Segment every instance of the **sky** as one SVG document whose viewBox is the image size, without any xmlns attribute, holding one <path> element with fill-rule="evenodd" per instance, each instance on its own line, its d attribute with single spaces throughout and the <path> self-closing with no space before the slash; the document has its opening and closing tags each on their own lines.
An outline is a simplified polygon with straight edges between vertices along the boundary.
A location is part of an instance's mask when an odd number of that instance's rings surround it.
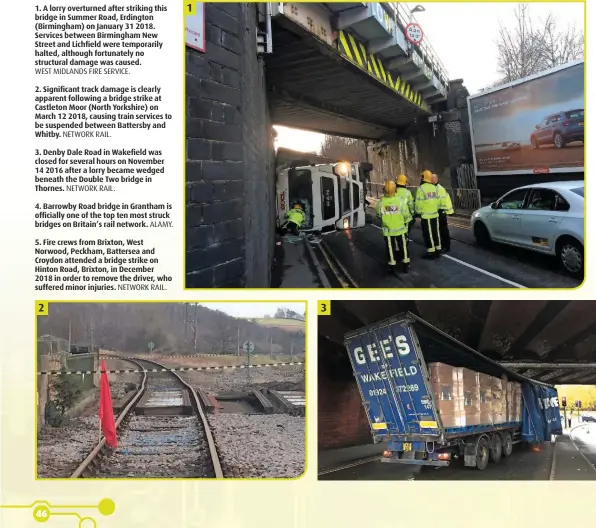
<svg viewBox="0 0 596 528">
<path fill-rule="evenodd" d="M 223 302 L 217 302 L 213 303 L 198 303 L 209 309 L 221 311 L 233 317 L 252 318 L 264 317 L 265 315 L 269 315 L 273 316 L 279 308 L 284 308 L 292 310 L 302 315 L 305 310 L 305 303 L 270 303 L 248 302 L 243 303 Z"/>
<path fill-rule="evenodd" d="M 513 12 L 516 4 L 507 2 L 499 3 L 458 3 L 442 2 L 438 3 L 420 2 L 426 11 L 416 13 L 415 17 L 424 32 L 424 37 L 433 48 L 447 70 L 450 79 L 462 78 L 466 87 L 470 93 L 474 93 L 498 80 L 496 39 L 501 21 L 505 27 L 512 27 L 515 23 Z M 544 20 L 550 12 L 556 17 L 560 30 L 573 23 L 581 30 L 584 26 L 584 5 L 580 3 L 563 2 L 559 3 L 533 3 L 529 3 L 531 16 L 535 21 Z M 318 152 L 324 137 L 322 134 L 294 130 L 283 127 L 276 127 L 278 134 L 277 146 L 308 152 Z M 411 8 L 418 4 L 411 2 L 406 4 Z"/>
</svg>

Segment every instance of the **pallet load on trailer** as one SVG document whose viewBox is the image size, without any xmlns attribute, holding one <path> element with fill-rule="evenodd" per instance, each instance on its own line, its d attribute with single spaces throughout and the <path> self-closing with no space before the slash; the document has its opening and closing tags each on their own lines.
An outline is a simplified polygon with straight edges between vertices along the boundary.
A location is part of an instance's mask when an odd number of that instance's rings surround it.
<svg viewBox="0 0 596 528">
<path fill-rule="evenodd" d="M 356 163 L 340 162 L 336 163 L 305 165 L 297 166 L 293 163 L 288 167 L 280 167 L 277 176 L 277 226 L 283 224 L 285 215 L 294 203 L 300 203 L 305 213 L 306 219 L 300 230 L 307 232 L 322 232 L 360 227 L 365 226 L 365 185 L 373 166 L 368 163 Z"/>
<path fill-rule="evenodd" d="M 474 165 L 478 186 L 484 199 L 491 200 L 514 188 L 531 184 L 584 179 L 584 60 L 571 62 L 473 95 L 468 97 L 468 109 Z"/>
<path fill-rule="evenodd" d="M 562 434 L 558 397 L 556 388 L 520 375 L 487 358 L 411 313 L 406 313 L 346 334 L 345 344 L 369 421 L 374 442 L 388 444 L 382 462 L 446 467 L 454 457 L 463 458 L 465 466 L 485 469 L 489 461 L 497 462 L 511 454 L 514 444 L 522 442 L 533 444 L 551 441 L 553 435 Z"/>
</svg>

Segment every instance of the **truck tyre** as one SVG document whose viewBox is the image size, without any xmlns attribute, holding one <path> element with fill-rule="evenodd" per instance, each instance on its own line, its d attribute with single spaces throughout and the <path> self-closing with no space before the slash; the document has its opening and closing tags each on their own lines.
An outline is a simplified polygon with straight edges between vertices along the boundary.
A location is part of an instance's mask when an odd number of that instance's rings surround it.
<svg viewBox="0 0 596 528">
<path fill-rule="evenodd" d="M 489 461 L 490 455 L 490 446 L 488 441 L 484 436 L 478 440 L 477 446 L 476 465 L 478 470 L 484 470 L 487 466 Z"/>
<path fill-rule="evenodd" d="M 503 446 L 501 437 L 499 434 L 495 434 L 492 439 L 490 451 L 490 460 L 495 463 L 497 463 L 501 460 L 502 454 L 502 450 Z"/>
<path fill-rule="evenodd" d="M 509 457 L 512 453 L 513 447 L 511 433 L 506 432 L 502 436 L 502 453 L 503 457 Z"/>
</svg>

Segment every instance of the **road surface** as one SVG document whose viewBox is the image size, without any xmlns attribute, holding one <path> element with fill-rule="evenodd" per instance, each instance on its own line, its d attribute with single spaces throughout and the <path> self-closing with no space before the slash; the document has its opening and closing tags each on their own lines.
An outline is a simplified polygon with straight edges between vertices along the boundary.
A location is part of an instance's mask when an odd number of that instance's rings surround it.
<svg viewBox="0 0 596 528">
<path fill-rule="evenodd" d="M 574 288 L 582 283 L 559 271 L 555 259 L 521 249 L 503 246 L 486 249 L 477 246 L 472 232 L 462 219 L 452 220 L 450 230 L 452 239 L 451 252 L 437 260 L 428 261 L 422 259 L 425 249 L 419 222 L 412 230 L 409 249 L 412 262 L 409 274 L 390 275 L 387 270 L 384 240 L 376 219 L 369 215 L 366 226 L 358 229 L 334 232 L 323 236 L 322 240 L 335 259 L 340 262 L 358 287 L 379 288 Z"/>
<path fill-rule="evenodd" d="M 319 480 L 351 481 L 390 480 L 476 480 L 480 481 L 493 480 L 583 480 L 596 481 L 596 423 L 575 427 L 566 434 L 557 438 L 556 443 L 548 443 L 537 446 L 530 446 L 526 444 L 516 444 L 510 457 L 504 458 L 497 464 L 492 463 L 483 471 L 465 467 L 462 460 L 454 460 L 448 467 L 420 467 L 397 464 L 383 463 L 371 456 L 353 460 L 343 460 L 335 467 L 319 472 Z"/>
</svg>

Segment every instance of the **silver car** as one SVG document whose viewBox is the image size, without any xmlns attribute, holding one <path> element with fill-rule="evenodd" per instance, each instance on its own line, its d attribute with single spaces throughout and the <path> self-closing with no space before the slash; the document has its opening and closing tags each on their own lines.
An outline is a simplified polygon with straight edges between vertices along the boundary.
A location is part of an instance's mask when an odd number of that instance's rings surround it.
<svg viewBox="0 0 596 528">
<path fill-rule="evenodd" d="M 474 212 L 471 219 L 471 226 L 478 244 L 485 246 L 493 242 L 503 243 L 539 252 L 557 257 L 563 269 L 574 277 L 583 279 L 584 269 L 584 180 L 529 185 L 512 190 L 493 203 Z"/>
</svg>

